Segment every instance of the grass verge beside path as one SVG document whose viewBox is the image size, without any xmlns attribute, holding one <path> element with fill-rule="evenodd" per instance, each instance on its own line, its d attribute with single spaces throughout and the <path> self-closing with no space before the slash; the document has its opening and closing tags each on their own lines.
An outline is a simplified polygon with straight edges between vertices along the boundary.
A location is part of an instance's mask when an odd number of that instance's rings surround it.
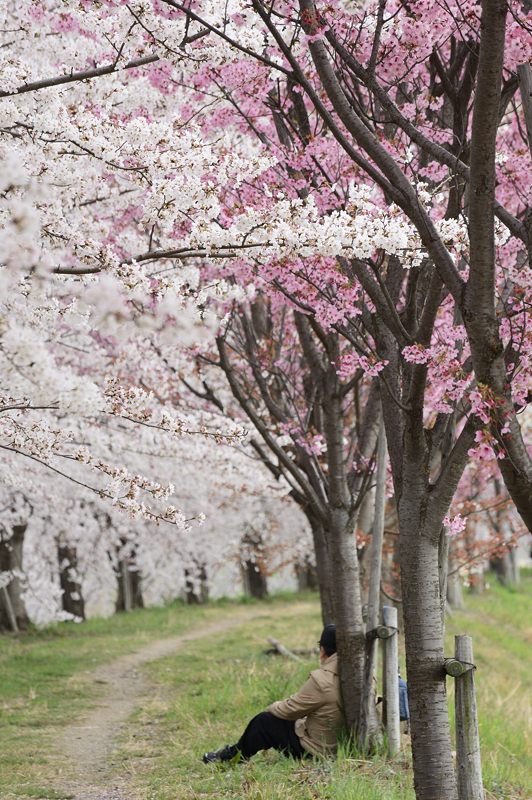
<svg viewBox="0 0 532 800">
<path fill-rule="evenodd" d="M 316 663 L 316 658 L 299 663 L 263 654 L 268 635 L 294 647 L 313 647 L 320 629 L 319 607 L 316 598 L 298 596 L 253 605 L 256 618 L 222 634 L 185 643 L 178 653 L 144 667 L 153 689 L 131 719 L 114 760 L 144 800 L 348 800 L 413 800 L 407 740 L 403 754 L 394 761 L 356 759 L 341 754 L 336 762 L 296 764 L 272 752 L 257 756 L 249 764 L 223 769 L 202 765 L 201 752 L 234 741 L 251 715 L 298 688 Z M 54 771 L 61 766 L 61 756 L 50 749 L 60 727 L 75 720 L 95 702 L 100 688 L 90 680 L 90 672 L 97 666 L 163 637 L 171 636 L 227 618 L 243 609 L 238 603 L 224 602 L 198 608 L 177 605 L 164 609 L 151 609 L 76 626 L 68 624 L 18 638 L 0 637 L 0 800 L 25 797 L 60 798 L 47 787 L 54 786 Z M 532 577 L 528 575 L 519 591 L 510 591 L 494 585 L 488 593 L 467 599 L 467 610 L 448 619 L 447 653 L 452 654 L 454 632 L 473 635 L 484 774 L 487 800 L 524 800 L 532 795 L 532 778 L 526 755 L 530 752 L 530 665 Z M 451 706 L 453 682 L 448 680 Z"/>
<path fill-rule="evenodd" d="M 174 636 L 227 618 L 233 612 L 245 612 L 245 604 L 221 600 L 207 606 L 191 607 L 177 603 L 165 608 L 152 608 L 114 616 L 108 619 L 94 619 L 82 624 L 62 623 L 39 631 L 35 630 L 19 636 L 0 635 L 0 800 L 22 797 L 51 798 L 61 797 L 48 788 L 63 765 L 62 754 L 53 751 L 53 744 L 59 730 L 80 718 L 85 711 L 96 704 L 102 688 L 91 677 L 92 670 L 124 654 L 136 651 L 155 640 Z M 271 600 L 272 605 L 290 605 L 293 601 L 280 597 Z"/>
<path fill-rule="evenodd" d="M 158 689 L 133 719 L 121 751 L 123 769 L 129 771 L 146 800 L 224 800 L 231 797 L 243 800 L 413 800 L 408 737 L 403 737 L 404 750 L 392 763 L 378 757 L 370 761 L 341 754 L 336 762 L 296 764 L 273 752 L 259 755 L 247 764 L 226 768 L 207 767 L 200 763 L 201 752 L 234 742 L 248 719 L 275 699 L 283 698 L 299 687 L 316 663 L 315 659 L 300 664 L 263 654 L 269 634 L 294 647 L 312 647 L 320 626 L 317 605 L 282 609 L 265 609 L 261 619 L 222 636 L 188 644 L 178 656 L 169 657 L 146 668 Z M 481 596 L 466 598 L 467 608 L 447 621 L 447 654 L 454 653 L 454 634 L 465 633 L 473 636 L 484 777 L 487 800 L 525 800 L 532 796 L 532 772 L 530 768 L 531 626 L 532 577 L 528 575 L 517 592 L 495 585 Z M 448 679 L 449 699 L 452 710 L 454 682 Z"/>
<path fill-rule="evenodd" d="M 272 751 L 259 755 L 248 763 L 226 768 L 203 765 L 200 760 L 202 752 L 236 741 L 248 719 L 275 700 L 289 695 L 300 687 L 311 669 L 317 668 L 317 656 L 299 663 L 279 657 L 264 655 L 268 637 L 273 635 L 293 649 L 313 647 L 321 629 L 318 605 L 314 602 L 281 609 L 265 607 L 259 619 L 207 641 L 190 642 L 179 655 L 166 658 L 147 667 L 151 679 L 158 689 L 134 716 L 121 751 L 123 770 L 128 770 L 145 800 L 188 800 L 234 798 L 241 800 L 310 800 L 314 798 L 343 800 L 413 800 L 408 758 L 404 756 L 391 763 L 344 757 L 336 761 L 294 762 Z"/>
</svg>

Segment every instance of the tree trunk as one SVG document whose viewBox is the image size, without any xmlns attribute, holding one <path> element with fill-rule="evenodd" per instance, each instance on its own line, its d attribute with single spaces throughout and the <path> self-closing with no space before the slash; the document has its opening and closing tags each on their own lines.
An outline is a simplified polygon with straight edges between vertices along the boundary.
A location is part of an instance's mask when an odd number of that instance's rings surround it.
<svg viewBox="0 0 532 800">
<path fill-rule="evenodd" d="M 130 569 L 129 572 L 131 589 L 133 608 L 144 608 L 144 604 L 142 592 L 142 577 L 140 571 L 137 569 Z"/>
<path fill-rule="evenodd" d="M 451 609 L 455 610 L 459 610 L 463 609 L 464 605 L 462 582 L 453 557 L 452 552 L 449 552 L 449 562 L 447 584 L 447 601 Z"/>
<path fill-rule="evenodd" d="M 468 336 L 476 379 L 485 395 L 491 411 L 490 427 L 505 456 L 497 462 L 504 481 L 518 512 L 530 531 L 532 531 L 532 459 L 528 453 L 513 403 L 506 369 L 505 352 L 499 329 L 499 320 L 497 316 L 495 284 L 496 276 L 494 217 L 496 174 L 495 162 L 505 45 L 506 19 L 508 8 L 507 0 L 483 0 L 482 7 L 479 61 L 472 122 L 469 217 L 470 269 L 462 310 L 464 323 Z"/>
<path fill-rule="evenodd" d="M 27 629 L 29 621 L 23 598 L 23 586 L 20 577 L 14 576 L 6 587 L 6 591 L 0 594 L 0 630 L 13 630 L 13 621 L 16 621 L 16 629 L 23 630 Z M 25 532 L 27 525 L 13 525 L 11 538 L 4 540 L 0 540 L 0 572 L 5 572 L 21 571 L 23 567 L 23 548 Z M 6 593 L 9 599 L 5 597 Z"/>
<path fill-rule="evenodd" d="M 499 582 L 505 586 L 511 586 L 516 585 L 516 568 L 514 551 L 508 551 L 501 556 L 489 558 L 490 568 L 495 574 Z"/>
<path fill-rule="evenodd" d="M 64 545 L 58 545 L 58 555 L 60 584 L 62 592 L 62 606 L 63 610 L 81 619 L 85 619 L 85 610 L 81 584 L 77 571 L 77 552 L 75 547 Z"/>
<path fill-rule="evenodd" d="M 370 547 L 369 564 L 369 580 L 367 620 L 366 624 L 367 632 L 371 634 L 379 623 L 381 575 L 382 571 L 382 551 L 384 535 L 384 522 L 386 475 L 386 461 L 387 451 L 384 424 L 381 418 L 378 443 L 374 522 Z M 366 634 L 363 699 L 361 713 L 359 740 L 364 749 L 372 744 L 372 739 L 380 738 L 380 727 L 375 704 L 375 693 L 377 666 L 378 639 L 374 636 Z"/>
<path fill-rule="evenodd" d="M 330 360 L 332 364 L 327 373 L 325 381 L 323 406 L 329 470 L 329 499 L 327 531 L 329 538 L 329 550 L 333 577 L 333 596 L 337 636 L 340 682 L 345 720 L 350 735 L 357 741 L 359 733 L 361 707 L 363 692 L 365 633 L 363 618 L 359 570 L 355 532 L 355 514 L 348 486 L 343 452 L 344 421 L 339 383 L 335 368 L 336 352 L 331 348 Z"/>
<path fill-rule="evenodd" d="M 354 739 L 358 737 L 363 690 L 365 639 L 358 565 L 355 542 L 353 517 L 346 510 L 331 508 L 329 524 L 331 562 L 334 577 L 333 590 L 341 689 L 346 724 Z"/>
<path fill-rule="evenodd" d="M 264 599 L 268 594 L 266 575 L 263 575 L 258 565 L 253 560 L 246 560 L 242 565 L 242 569 L 244 589 L 245 593 L 257 599 Z"/>
<path fill-rule="evenodd" d="M 144 604 L 142 594 L 142 580 L 139 572 L 135 567 L 133 555 L 129 559 L 125 558 L 119 561 L 119 567 L 117 573 L 118 593 L 116 603 L 116 612 L 128 612 L 136 608 L 143 608 Z"/>
<path fill-rule="evenodd" d="M 315 553 L 317 578 L 320 597 L 322 620 L 324 626 L 335 622 L 333 599 L 332 593 L 334 581 L 333 580 L 329 547 L 326 533 L 322 524 L 312 515 L 306 514 L 311 527 Z"/>
<path fill-rule="evenodd" d="M 206 603 L 209 597 L 208 579 L 205 564 L 198 565 L 196 562 L 196 574 L 193 574 L 192 570 L 188 569 L 185 570 L 185 597 L 187 604 L 196 605 Z"/>
<path fill-rule="evenodd" d="M 304 560 L 295 564 L 295 568 L 298 590 L 299 592 L 308 590 L 313 591 L 318 591 L 319 587 L 316 567 L 307 555 Z"/>
<path fill-rule="evenodd" d="M 443 628 L 441 610 L 439 555 L 440 525 L 433 531 L 423 529 L 423 511 L 421 498 L 405 487 L 405 498 L 400 505 L 400 551 L 408 685 L 411 710 L 411 728 L 415 791 L 417 800 L 456 800 L 456 781 L 451 753 L 451 742 L 444 671 Z"/>
<path fill-rule="evenodd" d="M 475 595 L 482 594 L 486 588 L 486 584 L 484 568 L 480 563 L 478 565 L 470 569 L 469 576 L 469 587 L 470 593 Z"/>
</svg>

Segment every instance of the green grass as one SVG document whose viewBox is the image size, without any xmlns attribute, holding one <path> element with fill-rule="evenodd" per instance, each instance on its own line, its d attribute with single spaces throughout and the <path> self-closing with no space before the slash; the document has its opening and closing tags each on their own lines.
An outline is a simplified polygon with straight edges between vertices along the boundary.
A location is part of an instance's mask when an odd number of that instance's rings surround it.
<svg viewBox="0 0 532 800">
<path fill-rule="evenodd" d="M 177 654 L 144 667 L 155 688 L 133 716 L 123 737 L 116 760 L 118 773 L 129 775 L 142 800 L 220 800 L 227 798 L 253 800 L 413 800 L 407 741 L 401 755 L 393 761 L 359 759 L 343 752 L 335 762 L 294 763 L 273 752 L 261 754 L 247 764 L 224 769 L 204 766 L 198 759 L 203 751 L 235 740 L 248 718 L 273 700 L 291 693 L 301 684 L 316 660 L 297 663 L 263 654 L 267 637 L 272 635 L 294 647 L 312 647 L 321 626 L 317 601 L 308 596 L 282 597 L 247 609 L 257 617 L 225 633 L 186 643 Z M 74 720 L 96 701 L 100 687 L 90 680 L 90 669 L 148 642 L 233 616 L 241 606 L 226 601 L 194 609 L 177 604 L 164 609 L 151 609 L 79 625 L 64 624 L 39 632 L 0 639 L 0 797 L 4 800 L 22 797 L 56 798 L 54 776 L 65 765 L 51 747 L 60 727 Z M 453 653 L 453 633 L 468 633 L 473 635 L 484 776 L 488 800 L 521 800 L 532 795 L 532 780 L 526 757 L 530 749 L 530 663 L 532 579 L 529 575 L 519 591 L 512 591 L 493 585 L 488 593 L 467 598 L 467 610 L 449 619 L 447 653 Z"/>
<path fill-rule="evenodd" d="M 63 768 L 61 754 L 54 753 L 53 742 L 59 730 L 69 722 L 76 721 L 84 711 L 96 703 L 102 687 L 91 679 L 90 670 L 123 654 L 134 651 L 153 640 L 171 636 L 218 619 L 223 619 L 242 604 L 221 601 L 200 607 L 188 607 L 178 602 L 164 608 L 143 609 L 130 614 L 120 614 L 108 619 L 94 619 L 82 624 L 63 623 L 41 630 L 32 630 L 20 636 L 0 635 L 0 799 L 5 800 L 18 797 L 55 797 L 49 787 L 57 770 Z M 269 604 L 291 605 L 285 597 L 272 599 Z"/>
<path fill-rule="evenodd" d="M 482 595 L 467 597 L 467 611 L 455 615 L 448 624 L 448 652 L 452 654 L 454 647 L 452 634 L 469 633 L 473 638 L 474 657 L 477 668 L 475 677 L 484 780 L 486 788 L 497 798 L 532 797 L 531 751 L 532 642 L 532 578 L 526 574 L 520 591 L 502 588 L 493 578 L 490 590 Z"/>
</svg>

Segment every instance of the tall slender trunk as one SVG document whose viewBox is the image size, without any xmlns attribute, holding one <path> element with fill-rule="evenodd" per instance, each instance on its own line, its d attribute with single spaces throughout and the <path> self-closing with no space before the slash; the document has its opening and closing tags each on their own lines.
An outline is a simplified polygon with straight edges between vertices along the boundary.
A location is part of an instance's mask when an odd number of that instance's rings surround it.
<svg viewBox="0 0 532 800">
<path fill-rule="evenodd" d="M 325 377 L 323 406 L 329 470 L 329 498 L 327 531 L 330 545 L 329 549 L 334 580 L 334 604 L 339 662 L 340 681 L 346 725 L 354 739 L 358 737 L 363 689 L 365 632 L 362 612 L 362 602 L 358 558 L 356 549 L 355 516 L 351 495 L 348 488 L 343 449 L 344 424 L 341 395 L 338 378 L 333 364 Z"/>
<path fill-rule="evenodd" d="M 407 670 L 411 711 L 411 728 L 415 791 L 417 800 L 456 800 L 456 781 L 451 752 L 451 742 L 443 661 L 444 657 L 441 585 L 441 575 L 439 565 L 439 550 L 440 524 L 435 525 L 435 530 L 424 529 L 424 492 L 406 486 L 399 510 L 400 540 L 400 555 Z"/>
<path fill-rule="evenodd" d="M 378 442 L 375 505 L 375 509 L 369 559 L 369 577 L 367 623 L 367 632 L 365 648 L 364 683 L 359 739 L 364 748 L 371 744 L 371 740 L 378 737 L 380 733 L 380 728 L 375 705 L 375 691 L 378 647 L 378 639 L 370 634 L 377 626 L 379 621 L 381 576 L 382 570 L 382 551 L 384 534 L 385 489 L 386 479 L 386 460 L 387 452 L 383 418 L 381 419 Z"/>
<path fill-rule="evenodd" d="M 314 546 L 318 584 L 320 599 L 321 611 L 323 624 L 326 625 L 335 622 L 333 595 L 333 575 L 327 537 L 323 524 L 313 515 L 307 515 L 311 528 Z"/>
<path fill-rule="evenodd" d="M 505 349 L 500 333 L 496 305 L 496 260 L 494 207 L 497 176 L 495 162 L 504 61 L 506 22 L 508 7 L 506 0 L 483 0 L 480 30 L 480 45 L 478 71 L 472 119 L 469 217 L 470 269 L 462 307 L 464 323 L 468 336 L 476 379 L 487 396 L 492 408 L 491 429 L 505 452 L 505 457 L 497 462 L 516 509 L 532 532 L 532 459 L 529 455 L 513 402 L 505 362 Z"/>
<path fill-rule="evenodd" d="M 2 592 L 0 596 L 0 630 L 12 630 L 14 620 L 18 630 L 24 630 L 30 625 L 23 597 L 23 585 L 21 579 L 15 574 L 6 588 L 6 592 Z M 11 538 L 4 540 L 0 540 L 0 572 L 20 572 L 23 567 L 23 552 L 24 538 L 27 524 L 13 526 Z"/>
<path fill-rule="evenodd" d="M 462 585 L 462 581 L 460 577 L 457 564 L 451 548 L 448 555 L 448 574 L 446 592 L 448 604 L 452 610 L 456 609 L 457 610 L 463 609 L 464 605 Z"/>
</svg>

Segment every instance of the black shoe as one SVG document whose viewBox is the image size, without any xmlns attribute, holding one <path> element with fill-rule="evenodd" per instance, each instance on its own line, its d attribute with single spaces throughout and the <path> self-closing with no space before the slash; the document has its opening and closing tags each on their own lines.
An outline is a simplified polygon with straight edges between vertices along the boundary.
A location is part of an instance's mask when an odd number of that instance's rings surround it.
<svg viewBox="0 0 532 800">
<path fill-rule="evenodd" d="M 240 752 L 236 745 L 226 745 L 226 746 L 216 751 L 208 752 L 204 753 L 202 759 L 203 763 L 207 764 L 211 763 L 236 761 L 240 759 Z"/>
</svg>

